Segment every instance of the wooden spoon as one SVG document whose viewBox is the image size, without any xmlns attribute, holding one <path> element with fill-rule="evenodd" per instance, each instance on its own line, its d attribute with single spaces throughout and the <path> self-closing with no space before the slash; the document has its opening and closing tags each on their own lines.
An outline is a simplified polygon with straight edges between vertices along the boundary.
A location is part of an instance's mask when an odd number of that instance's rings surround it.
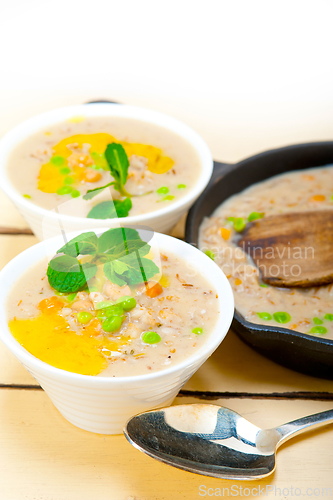
<svg viewBox="0 0 333 500">
<path fill-rule="evenodd" d="M 323 210 L 298 213 L 287 213 L 279 215 L 268 216 L 250 223 L 246 227 L 237 243 L 243 250 L 251 256 L 255 264 L 259 268 L 263 282 L 277 287 L 307 287 L 324 285 L 333 282 L 333 210 Z"/>
</svg>

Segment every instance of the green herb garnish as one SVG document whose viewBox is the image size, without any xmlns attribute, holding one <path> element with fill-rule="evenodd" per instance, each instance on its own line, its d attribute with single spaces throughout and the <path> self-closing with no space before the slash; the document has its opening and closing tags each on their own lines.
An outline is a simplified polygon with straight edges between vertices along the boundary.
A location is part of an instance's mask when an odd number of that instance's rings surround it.
<svg viewBox="0 0 333 500">
<path fill-rule="evenodd" d="M 208 249 L 209 250 L 207 250 L 204 252 L 208 257 L 214 261 L 215 255 L 212 251 Z"/>
<path fill-rule="evenodd" d="M 59 293 L 74 293 L 84 288 L 89 280 L 94 277 L 97 272 L 97 265 L 104 265 L 104 273 L 111 282 L 120 286 L 125 285 L 135 285 L 147 281 L 160 271 L 158 267 L 152 260 L 145 257 L 150 251 L 150 245 L 143 241 L 137 231 L 131 228 L 115 228 L 107 231 L 98 238 L 95 233 L 91 232 L 84 233 L 72 239 L 58 250 L 57 254 L 61 253 L 65 255 L 58 255 L 49 262 L 47 273 L 49 284 Z M 77 257 L 81 255 L 90 256 L 91 260 L 81 264 Z M 124 308 L 132 308 L 134 301 L 126 297 Z"/>
<path fill-rule="evenodd" d="M 91 209 L 86 218 L 99 219 L 106 219 L 127 217 L 132 207 L 131 194 L 126 191 L 125 186 L 127 180 L 128 174 L 129 161 L 126 153 L 122 145 L 116 143 L 112 143 L 107 146 L 105 153 L 105 158 L 110 172 L 114 179 L 115 180 L 101 187 L 90 190 L 82 197 L 88 201 L 100 193 L 106 188 L 112 186 L 121 194 L 127 197 L 123 200 L 110 200 L 101 202 Z"/>
<path fill-rule="evenodd" d="M 97 273 L 97 266 L 92 263 L 86 263 L 81 265 L 77 259 L 68 255 L 54 257 L 49 263 L 47 271 L 47 275 L 50 286 L 56 290 L 63 293 L 72 293 L 77 291 L 83 287 L 89 279 L 91 279 Z"/>
<path fill-rule="evenodd" d="M 136 251 L 125 256 L 120 259 L 118 259 L 105 263 L 104 268 L 104 272 L 106 276 L 111 282 L 121 286 L 128 284 L 139 284 L 146 281 L 160 271 L 152 260 L 145 258 L 140 255 L 140 251 Z"/>
<path fill-rule="evenodd" d="M 122 145 L 117 143 L 108 144 L 104 155 L 111 174 L 114 179 L 114 181 L 103 186 L 92 190 L 88 190 L 86 194 L 82 197 L 86 200 L 89 200 L 98 194 L 102 191 L 107 187 L 113 185 L 116 190 L 120 192 L 121 195 L 127 197 L 131 197 L 132 195 L 126 191 L 125 186 L 127 180 L 128 174 L 129 161 L 126 153 Z"/>
<path fill-rule="evenodd" d="M 245 229 L 246 225 L 246 223 L 245 219 L 241 218 L 236 218 L 233 223 L 235 231 L 240 232 L 241 232 Z"/>
<path fill-rule="evenodd" d="M 63 195 L 70 194 L 72 192 L 73 188 L 70 186 L 63 186 L 61 187 L 55 192 L 59 195 Z"/>
<path fill-rule="evenodd" d="M 160 335 L 155 332 L 152 331 L 148 331 L 143 334 L 142 339 L 143 342 L 149 344 L 155 344 L 160 342 L 161 340 L 161 339 Z"/>
<path fill-rule="evenodd" d="M 248 221 L 250 222 L 255 220 L 263 218 L 265 214 L 263 213 L 256 212 L 252 212 L 248 217 Z"/>
<path fill-rule="evenodd" d="M 260 319 L 266 320 L 268 321 L 272 319 L 272 315 L 270 313 L 266 312 L 258 312 L 257 314 Z"/>
<path fill-rule="evenodd" d="M 50 160 L 50 163 L 55 166 L 60 166 L 64 165 L 66 160 L 65 159 L 64 157 L 58 155 L 54 155 Z"/>
<path fill-rule="evenodd" d="M 284 324 L 285 323 L 287 323 L 291 321 L 291 317 L 289 313 L 285 312 L 277 312 L 273 314 L 273 317 L 276 322 Z"/>
<path fill-rule="evenodd" d="M 131 195 L 125 188 L 128 176 L 129 161 L 125 150 L 121 144 L 116 143 L 112 143 L 107 145 L 104 155 L 92 154 L 94 161 L 100 160 L 99 166 L 95 165 L 95 168 L 102 168 L 105 170 L 109 170 L 114 180 L 106 185 L 90 190 L 83 196 L 83 200 L 89 200 L 95 197 L 105 189 L 111 186 L 123 196 L 127 198 L 123 200 L 105 201 L 98 204 L 90 210 L 86 218 L 101 219 L 106 219 L 118 217 L 127 217 L 132 207 L 131 196 L 143 196 L 151 193 L 152 191 L 138 195 Z M 170 200 L 175 197 L 166 197 L 162 200 Z"/>
<path fill-rule="evenodd" d="M 312 328 L 311 327 L 310 333 L 320 334 L 324 334 L 327 333 L 327 329 L 325 327 L 321 326 L 317 326 Z"/>
<path fill-rule="evenodd" d="M 62 253 L 73 257 L 77 257 L 79 255 L 96 255 L 98 248 L 98 238 L 94 232 L 88 232 L 80 235 L 74 238 L 67 243 L 57 251 L 57 254 Z"/>
<path fill-rule="evenodd" d="M 119 200 L 113 200 L 115 201 L 110 200 L 104 201 L 100 203 L 93 207 L 87 215 L 87 218 L 98 219 L 106 219 L 119 217 L 120 218 L 128 216 L 129 212 L 132 207 L 132 202 L 130 198 L 125 198 L 123 201 Z"/>
<path fill-rule="evenodd" d="M 247 223 L 245 219 L 240 217 L 237 218 L 233 217 L 228 217 L 227 220 L 229 223 L 230 221 L 234 228 L 236 232 L 242 232 L 245 228 Z"/>
</svg>

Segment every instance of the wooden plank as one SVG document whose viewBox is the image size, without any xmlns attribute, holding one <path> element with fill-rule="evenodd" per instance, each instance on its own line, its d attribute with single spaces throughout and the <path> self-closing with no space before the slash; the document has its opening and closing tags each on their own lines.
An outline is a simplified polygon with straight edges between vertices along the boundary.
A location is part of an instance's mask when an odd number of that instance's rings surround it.
<svg viewBox="0 0 333 500">
<path fill-rule="evenodd" d="M 125 500 L 132 496 L 137 500 L 166 500 L 177 499 L 192 500 L 200 497 L 199 492 L 209 488 L 250 488 L 271 486 L 273 490 L 267 496 L 280 498 L 288 495 L 274 495 L 274 489 L 300 488 L 303 494 L 309 488 L 332 488 L 331 467 L 333 456 L 333 450 L 329 443 L 332 438 L 332 426 L 300 436 L 286 444 L 279 450 L 277 460 L 277 471 L 266 480 L 250 482 L 229 481 L 191 474 L 160 463 L 134 449 L 122 436 L 104 436 L 83 431 L 70 424 L 59 414 L 43 391 L 17 391 L 0 389 L 1 424 L 0 429 L 0 482 L 1 500 L 30 500 L 34 499 L 53 500 Z M 229 400 L 226 405 L 240 413 L 260 427 L 272 427 L 293 419 L 330 408 L 330 403 L 312 402 Z M 184 404 L 182 398 L 176 402 Z M 198 402 L 194 399 L 187 402 Z M 216 403 L 223 404 L 224 400 Z"/>
<path fill-rule="evenodd" d="M 20 214 L 11 201 L 1 189 L 0 192 L 0 214 L 1 212 L 0 226 L 24 229 L 28 228 L 28 225 L 24 219 Z"/>
</svg>

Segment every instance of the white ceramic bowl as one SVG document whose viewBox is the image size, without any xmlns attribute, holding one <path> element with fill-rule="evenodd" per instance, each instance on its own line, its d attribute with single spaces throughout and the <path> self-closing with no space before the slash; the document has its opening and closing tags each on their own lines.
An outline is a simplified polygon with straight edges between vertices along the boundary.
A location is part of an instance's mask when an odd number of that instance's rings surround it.
<svg viewBox="0 0 333 500">
<path fill-rule="evenodd" d="M 201 172 L 195 184 L 187 194 L 177 201 L 156 211 L 144 214 L 120 219 L 123 225 L 141 224 L 160 232 L 168 232 L 197 199 L 208 183 L 212 175 L 213 161 L 209 148 L 200 136 L 188 126 L 173 118 L 157 112 L 142 108 L 116 104 L 88 104 L 57 109 L 37 116 L 20 124 L 2 138 L 0 142 L 0 184 L 1 188 L 13 202 L 27 222 L 37 237 L 41 240 L 58 235 L 64 230 L 68 232 L 89 229 L 93 223 L 91 219 L 75 217 L 44 209 L 27 200 L 16 189 L 7 175 L 7 167 L 8 159 L 12 151 L 23 141 L 40 130 L 45 130 L 48 126 L 63 122 L 75 116 L 98 117 L 118 117 L 131 118 L 158 125 L 175 133 L 191 144 L 199 156 L 201 165 Z M 110 219 L 108 220 L 94 220 L 93 224 L 94 228 L 112 227 L 119 224 L 119 219 Z"/>
<path fill-rule="evenodd" d="M 107 434 L 121 433 L 125 422 L 136 413 L 171 404 L 180 389 L 186 382 L 220 344 L 228 331 L 233 317 L 234 307 L 233 293 L 226 277 L 211 259 L 191 245 L 166 235 L 155 233 L 151 244 L 157 245 L 162 250 L 178 255 L 193 267 L 201 272 L 217 291 L 220 311 L 215 327 L 207 339 L 206 343 L 192 356 L 178 364 L 152 374 L 124 377 L 109 377 L 81 375 L 56 368 L 36 358 L 23 348 L 11 334 L 8 325 L 8 315 L 6 306 L 9 289 L 27 269 L 45 258 L 46 242 L 38 243 L 17 256 L 0 272 L 0 339 L 41 385 L 54 404 L 65 418 L 76 426 L 89 431 Z M 57 237 L 47 241 L 48 248 L 52 247 L 54 254 L 63 241 Z M 69 236 L 73 237 L 80 233 L 75 232 Z"/>
</svg>

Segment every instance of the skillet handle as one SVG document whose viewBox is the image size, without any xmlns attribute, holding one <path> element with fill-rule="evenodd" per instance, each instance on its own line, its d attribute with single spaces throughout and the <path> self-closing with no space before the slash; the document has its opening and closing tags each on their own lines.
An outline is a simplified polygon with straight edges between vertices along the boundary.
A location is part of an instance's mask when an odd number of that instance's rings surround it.
<svg viewBox="0 0 333 500">
<path fill-rule="evenodd" d="M 212 178 L 209 184 L 214 183 L 219 177 L 224 175 L 235 167 L 236 164 L 232 164 L 228 163 L 214 161 L 213 173 Z"/>
</svg>

